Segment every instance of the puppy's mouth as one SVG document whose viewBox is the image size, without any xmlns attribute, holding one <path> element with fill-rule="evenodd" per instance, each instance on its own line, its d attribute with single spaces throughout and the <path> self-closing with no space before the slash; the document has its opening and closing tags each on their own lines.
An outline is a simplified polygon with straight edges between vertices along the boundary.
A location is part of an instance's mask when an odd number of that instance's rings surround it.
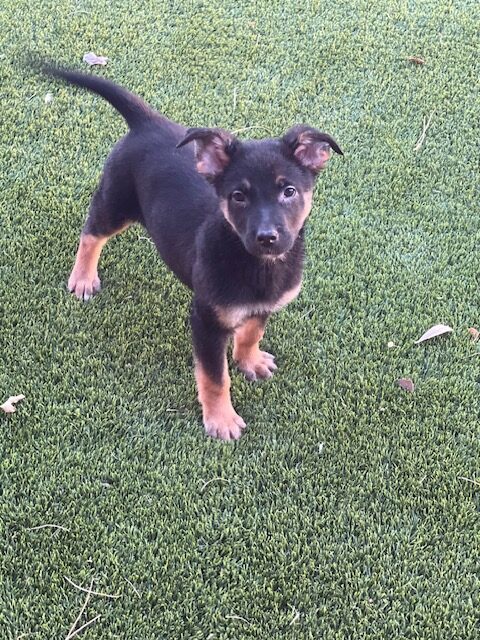
<svg viewBox="0 0 480 640">
<path fill-rule="evenodd" d="M 264 246 L 256 242 L 245 242 L 244 244 L 247 251 L 252 255 L 258 258 L 264 259 L 269 261 L 273 261 L 278 259 L 282 260 L 291 247 L 291 245 L 287 242 L 278 241 L 271 245 Z"/>
<path fill-rule="evenodd" d="M 282 249 L 284 248 L 275 247 L 271 247 L 273 248 L 267 248 L 261 249 L 258 253 L 259 256 L 262 257 L 269 259 L 273 259 L 278 258 L 283 255 L 285 254 L 285 250 Z"/>
<path fill-rule="evenodd" d="M 287 252 L 282 252 L 284 253 L 264 253 L 260 256 L 259 257 L 266 262 L 272 263 L 278 261 L 283 262 L 286 260 L 287 256 Z"/>
</svg>

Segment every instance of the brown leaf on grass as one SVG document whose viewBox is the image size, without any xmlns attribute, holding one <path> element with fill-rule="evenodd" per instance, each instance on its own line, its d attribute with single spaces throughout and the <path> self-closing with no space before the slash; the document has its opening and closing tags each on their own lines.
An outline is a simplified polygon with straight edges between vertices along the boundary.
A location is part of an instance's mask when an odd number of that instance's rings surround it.
<svg viewBox="0 0 480 640">
<path fill-rule="evenodd" d="M 91 52 L 87 52 L 83 57 L 83 61 L 89 65 L 89 66 L 98 65 L 104 66 L 108 63 L 108 58 L 101 56 L 97 56 L 95 53 Z"/>
<path fill-rule="evenodd" d="M 13 413 L 16 411 L 16 407 L 14 405 L 24 399 L 25 399 L 25 395 L 20 395 L 16 396 L 12 396 L 7 399 L 0 407 L 5 413 Z"/>
<path fill-rule="evenodd" d="M 401 379 L 397 380 L 397 384 L 404 390 L 410 393 L 413 393 L 415 389 L 415 386 L 412 380 L 408 378 L 399 378 Z"/>
<path fill-rule="evenodd" d="M 480 331 L 477 329 L 473 327 L 469 327 L 468 331 L 473 341 L 476 342 L 479 340 L 480 336 Z"/>
<path fill-rule="evenodd" d="M 408 56 L 406 60 L 410 62 L 419 65 L 423 65 L 427 62 L 424 59 L 418 56 Z"/>
<path fill-rule="evenodd" d="M 452 333 L 453 329 L 447 325 L 439 324 L 435 325 L 425 332 L 414 344 L 419 344 L 427 340 L 443 335 L 447 333 Z"/>
</svg>

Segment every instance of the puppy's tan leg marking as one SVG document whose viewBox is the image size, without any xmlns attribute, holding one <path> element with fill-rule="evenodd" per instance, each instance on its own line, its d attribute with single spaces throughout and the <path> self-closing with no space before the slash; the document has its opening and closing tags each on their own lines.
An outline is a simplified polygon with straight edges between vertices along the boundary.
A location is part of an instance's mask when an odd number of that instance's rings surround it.
<svg viewBox="0 0 480 640">
<path fill-rule="evenodd" d="M 86 301 L 98 291 L 100 290 L 100 282 L 97 271 L 98 261 L 103 247 L 107 241 L 109 237 L 98 237 L 91 234 L 81 234 L 74 266 L 68 281 L 68 288 L 78 299 Z"/>
<path fill-rule="evenodd" d="M 87 301 L 96 293 L 100 290 L 100 281 L 97 270 L 99 258 L 102 250 L 109 238 L 119 233 L 128 227 L 131 224 L 129 222 L 113 234 L 109 236 L 97 236 L 87 233 L 82 233 L 77 251 L 75 263 L 68 281 L 68 288 L 78 299 Z"/>
<path fill-rule="evenodd" d="M 225 357 L 225 361 L 221 384 L 214 382 L 209 376 L 198 360 L 195 365 L 195 375 L 198 391 L 198 398 L 202 406 L 204 427 L 208 435 L 224 440 L 237 440 L 241 435 L 242 429 L 245 429 L 245 423 L 241 417 L 236 413 L 232 405 L 230 395 L 230 378 L 228 372 L 227 362 Z"/>
<path fill-rule="evenodd" d="M 234 332 L 234 342 L 233 357 L 238 367 L 244 374 L 246 378 L 253 381 L 262 378 L 270 378 L 277 367 L 274 362 L 274 356 L 266 352 L 260 350 L 259 344 L 264 334 L 264 323 L 261 319 L 253 317 L 249 319 Z"/>
</svg>

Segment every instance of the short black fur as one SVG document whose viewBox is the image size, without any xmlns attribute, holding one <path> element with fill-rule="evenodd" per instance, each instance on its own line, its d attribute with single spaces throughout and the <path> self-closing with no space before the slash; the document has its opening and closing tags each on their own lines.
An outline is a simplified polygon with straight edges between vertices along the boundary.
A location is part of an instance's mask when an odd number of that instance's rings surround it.
<svg viewBox="0 0 480 640">
<path fill-rule="evenodd" d="M 130 223 L 139 222 L 146 227 L 164 261 L 183 283 L 194 291 L 191 319 L 195 357 L 213 386 L 225 384 L 225 352 L 228 339 L 245 321 L 256 316 L 264 323 L 300 285 L 304 255 L 304 222 L 308 214 L 316 173 L 324 166 L 326 141 L 340 154 L 340 149 L 332 138 L 305 125 L 290 130 L 283 138 L 246 142 L 221 129 L 188 129 L 160 115 L 138 97 L 107 80 L 61 68 L 43 65 L 42 71 L 100 95 L 112 104 L 126 120 L 130 130 L 114 147 L 106 163 L 100 184 L 92 199 L 90 210 L 82 235 L 105 238 L 117 233 Z M 303 163 L 303 157 L 309 152 L 309 167 Z M 225 437 L 220 426 L 213 435 Z M 305 145 L 322 145 L 315 148 Z"/>
</svg>

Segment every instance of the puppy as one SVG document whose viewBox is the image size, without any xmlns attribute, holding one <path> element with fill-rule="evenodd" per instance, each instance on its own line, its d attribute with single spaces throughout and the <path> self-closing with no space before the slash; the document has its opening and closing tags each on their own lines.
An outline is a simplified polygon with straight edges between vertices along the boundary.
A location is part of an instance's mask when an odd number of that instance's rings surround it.
<svg viewBox="0 0 480 640">
<path fill-rule="evenodd" d="M 245 141 L 220 128 L 186 128 L 163 117 L 135 95 L 105 79 L 51 66 L 43 66 L 42 71 L 100 95 L 114 106 L 126 120 L 130 130 L 114 147 L 106 162 L 100 183 L 92 199 L 87 220 L 81 234 L 75 262 L 67 287 L 80 299 L 87 300 L 101 288 L 97 267 L 102 248 L 109 238 L 137 222 L 145 226 L 165 263 L 193 293 L 191 320 L 196 380 L 206 434 L 225 440 L 239 439 L 245 424 L 232 406 L 226 353 L 229 340 L 233 335 L 233 357 L 238 367 L 249 380 L 270 378 L 277 367 L 272 356 L 259 347 L 269 317 L 296 297 L 300 291 L 304 256 L 304 225 L 312 205 L 312 193 L 316 177 L 328 162 L 331 150 L 344 155 L 333 137 L 306 125 L 296 125 L 279 138 Z"/>
</svg>

